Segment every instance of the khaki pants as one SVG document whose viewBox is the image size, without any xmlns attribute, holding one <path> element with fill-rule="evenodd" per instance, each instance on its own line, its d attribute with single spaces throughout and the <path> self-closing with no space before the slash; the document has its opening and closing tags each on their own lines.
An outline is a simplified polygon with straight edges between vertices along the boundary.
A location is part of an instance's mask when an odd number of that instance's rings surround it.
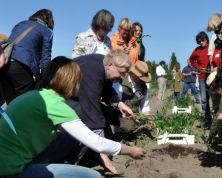
<svg viewBox="0 0 222 178">
<path fill-rule="evenodd" d="M 114 126 L 119 126 L 120 131 L 124 134 L 122 135 L 125 136 L 129 135 L 133 133 L 133 131 L 135 131 L 137 127 L 136 128 L 136 123 L 131 119 L 122 118 L 122 115 L 120 111 L 113 109 L 112 110 L 112 115 L 110 120 L 110 124 Z"/>
<path fill-rule="evenodd" d="M 158 89 L 159 87 L 158 94 L 158 99 L 160 100 L 164 100 L 164 95 L 166 87 L 166 79 L 162 77 L 160 77 L 157 79 L 158 83 Z"/>
</svg>

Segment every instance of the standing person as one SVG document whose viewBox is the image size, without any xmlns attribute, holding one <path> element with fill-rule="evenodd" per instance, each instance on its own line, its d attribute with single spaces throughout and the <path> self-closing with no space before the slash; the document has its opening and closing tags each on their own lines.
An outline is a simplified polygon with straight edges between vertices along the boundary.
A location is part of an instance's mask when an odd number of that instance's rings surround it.
<svg viewBox="0 0 222 178">
<path fill-rule="evenodd" d="M 158 84 L 158 99 L 163 101 L 164 99 L 164 95 L 166 87 L 166 81 L 165 77 L 167 74 L 164 68 L 166 64 L 165 61 L 160 61 L 159 65 L 156 69 L 156 72 Z"/>
<path fill-rule="evenodd" d="M 137 43 L 133 44 L 133 43 L 136 39 L 135 37 L 131 35 L 132 27 L 132 23 L 130 19 L 128 18 L 122 18 L 120 22 L 119 23 L 118 27 L 118 31 L 115 32 L 113 36 L 109 37 L 111 38 L 111 42 L 112 48 L 113 50 L 118 49 L 124 50 L 129 54 L 131 61 L 132 64 L 134 64 L 139 61 L 138 51 L 138 47 L 139 47 Z"/>
<path fill-rule="evenodd" d="M 189 60 L 187 62 L 188 65 L 187 66 L 183 68 L 182 73 L 182 74 L 184 77 L 184 83 L 183 90 L 181 96 L 181 98 L 184 98 L 189 88 L 190 88 L 192 93 L 193 93 L 195 100 L 197 104 L 200 104 L 200 102 L 197 88 L 196 87 L 196 76 L 198 73 L 196 68 L 192 66 Z"/>
<path fill-rule="evenodd" d="M 176 98 L 180 98 L 180 94 L 182 90 L 181 85 L 180 83 L 182 79 L 182 75 L 180 70 L 179 69 L 179 65 L 177 64 L 175 64 L 173 69 L 171 73 L 172 77 L 172 80 L 171 89 L 174 93 L 174 97 Z"/>
<path fill-rule="evenodd" d="M 211 72 L 216 71 L 220 61 L 220 50 L 217 46 L 216 48 L 214 41 L 216 40 L 217 36 L 218 33 L 222 32 L 221 29 L 218 29 L 218 32 L 212 34 L 212 36 L 209 44 L 208 51 L 208 57 L 210 62 L 211 68 Z M 206 29 L 207 32 L 216 31 L 216 27 L 222 22 L 222 14 L 216 13 L 209 19 L 207 28 Z"/>
<path fill-rule="evenodd" d="M 210 112 L 209 99 L 208 88 L 206 84 L 206 80 L 208 75 L 209 63 L 208 55 L 209 39 L 206 33 L 202 31 L 196 35 L 196 41 L 199 46 L 193 51 L 189 59 L 190 62 L 192 66 L 196 68 L 199 74 L 198 76 L 199 80 L 199 88 L 201 97 L 202 109 L 203 114 L 205 122 L 207 123 L 211 123 L 211 116 Z"/>
<path fill-rule="evenodd" d="M 211 141 L 213 136 L 214 136 L 218 133 L 219 138 L 221 141 L 222 137 L 222 109 L 221 102 L 222 100 L 220 100 L 220 105 L 215 108 L 213 108 L 214 110 L 213 114 L 216 116 L 213 119 L 212 124 L 210 128 L 209 136 L 208 137 L 209 141 Z M 210 88 L 209 92 L 212 93 L 217 93 L 218 95 L 222 95 L 222 76 L 220 75 L 215 75 L 215 73 L 211 73 L 211 76 L 210 74 L 207 80 L 209 86 L 210 84 Z"/>
<path fill-rule="evenodd" d="M 209 31 L 214 31 L 214 33 L 211 38 L 208 50 L 208 54 L 209 60 L 211 64 L 211 74 L 216 71 L 218 70 L 221 71 L 221 69 L 218 69 L 221 59 L 221 50 L 217 45 L 216 47 L 214 42 L 219 34 L 222 33 L 222 14 L 216 13 L 208 20 L 208 25 L 206 29 L 206 31 L 211 32 Z M 216 92 L 214 92 L 211 94 L 212 104 L 212 108 L 211 113 L 215 115 L 214 111 L 219 107 L 221 98 L 221 95 Z"/>
<path fill-rule="evenodd" d="M 149 73 L 148 66 L 145 62 L 141 61 L 140 61 L 131 67 L 130 71 L 121 82 L 119 82 L 113 83 L 113 86 L 119 97 L 121 101 L 122 101 L 128 106 L 143 116 L 149 116 L 150 114 L 148 91 L 146 84 L 147 82 L 151 81 L 151 74 Z M 116 114 L 117 116 L 111 118 L 113 119 L 109 122 L 113 125 L 118 126 L 120 127 L 113 127 L 116 129 L 114 133 L 121 137 L 121 135 L 126 136 L 127 136 L 133 132 L 137 127 L 137 125 L 139 121 L 135 120 L 122 118 L 122 113 L 118 111 L 112 115 Z"/>
<path fill-rule="evenodd" d="M 133 35 L 136 39 L 137 38 L 143 35 L 143 27 L 139 22 L 135 22 L 134 24 L 133 22 L 132 31 L 132 37 Z M 145 46 L 143 44 L 142 39 L 139 41 L 135 43 L 138 45 L 138 57 L 140 61 L 145 61 L 145 51 L 146 53 Z"/>
<path fill-rule="evenodd" d="M 16 130 L 16 134 L 11 130 L 7 122 L 1 116 L 0 123 L 0 131 L 0 177 L 15 178 L 40 177 L 64 177 L 98 178 L 102 176 L 99 173 L 90 169 L 74 165 L 80 151 L 81 144 L 86 145 L 95 151 L 100 152 L 114 156 L 118 154 L 128 155 L 135 159 L 142 159 L 146 153 L 142 148 L 136 147 L 131 147 L 100 137 L 87 128 L 78 117 L 74 111 L 66 104 L 65 99 L 77 94 L 82 74 L 80 68 L 75 62 L 65 57 L 59 56 L 52 60 L 47 67 L 40 82 L 39 89 L 28 92 L 18 97 L 9 104 L 5 112 L 11 120 Z M 63 127 L 66 132 L 56 132 L 59 124 Z M 66 162 L 70 164 L 63 164 Z"/>
<path fill-rule="evenodd" d="M 101 98 L 106 101 L 109 101 L 109 104 L 116 109 L 119 109 L 125 118 L 126 112 L 132 115 L 132 110 L 122 102 L 119 99 L 117 94 L 112 86 L 112 82 L 117 82 L 124 78 L 129 71 L 131 64 L 129 56 L 125 51 L 121 50 L 113 50 L 105 56 L 100 54 L 91 54 L 78 57 L 73 60 L 79 65 L 82 72 L 83 76 L 77 96 L 67 101 L 70 107 L 71 107 L 75 110 L 87 127 L 102 137 L 108 137 L 109 121 L 110 113 L 110 109 L 106 106 L 101 103 Z M 105 167 L 109 169 L 112 173 L 118 173 L 109 158 L 105 154 L 100 154 Z"/>
<path fill-rule="evenodd" d="M 52 12 L 46 9 L 41 9 L 30 16 L 28 20 L 23 21 L 19 23 L 13 28 L 10 36 L 7 42 L 11 43 L 22 33 L 27 29 L 32 26 L 36 24 L 41 24 L 35 28 L 28 33 L 19 43 L 15 45 L 11 55 L 11 61 L 9 61 L 8 65 L 3 68 L 2 73 L 2 84 L 4 96 L 7 104 L 9 104 L 14 98 L 31 90 L 35 90 L 35 84 L 41 80 L 41 76 L 51 59 L 52 38 L 53 36 L 52 30 L 54 26 L 54 22 Z M 36 81 L 33 79 L 36 78 Z"/>
<path fill-rule="evenodd" d="M 74 48 L 73 47 L 72 59 L 73 59 L 79 56 L 88 54 L 97 53 L 105 55 L 112 49 L 111 44 L 110 38 L 107 35 L 112 29 L 115 21 L 114 16 L 108 11 L 104 9 L 102 9 L 95 14 L 92 20 L 91 27 L 90 29 L 85 32 L 80 33 L 76 38 L 76 42 Z"/>
</svg>

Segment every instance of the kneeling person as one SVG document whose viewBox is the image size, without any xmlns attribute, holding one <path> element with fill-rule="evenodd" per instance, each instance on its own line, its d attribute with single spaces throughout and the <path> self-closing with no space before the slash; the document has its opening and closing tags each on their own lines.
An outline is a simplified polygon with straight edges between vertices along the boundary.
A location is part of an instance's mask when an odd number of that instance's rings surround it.
<svg viewBox="0 0 222 178">
<path fill-rule="evenodd" d="M 150 115 L 150 111 L 148 95 L 148 90 L 146 84 L 147 82 L 151 81 L 151 75 L 148 71 L 148 65 L 144 62 L 140 61 L 134 65 L 130 68 L 130 71 L 121 82 L 115 83 L 113 83 L 113 86 L 117 93 L 121 101 L 125 103 L 127 105 L 133 110 L 137 110 L 141 115 L 146 116 Z M 132 133 L 137 127 L 138 121 L 134 119 L 129 119 L 123 118 L 121 113 L 120 112 L 116 113 L 113 114 L 119 115 L 117 117 L 113 116 L 113 118 L 119 118 L 114 121 L 111 121 L 110 125 L 111 124 L 117 126 L 117 125 L 120 127 L 114 127 L 115 132 L 118 134 L 122 134 L 126 136 Z"/>
</svg>

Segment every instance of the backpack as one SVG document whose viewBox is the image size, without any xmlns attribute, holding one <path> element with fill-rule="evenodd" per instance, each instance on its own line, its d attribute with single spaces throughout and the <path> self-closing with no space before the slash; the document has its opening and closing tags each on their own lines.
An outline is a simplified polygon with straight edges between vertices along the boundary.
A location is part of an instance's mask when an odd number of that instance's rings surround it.
<svg viewBox="0 0 222 178">
<path fill-rule="evenodd" d="M 40 25 L 41 24 L 34 24 L 34 25 L 25 30 L 22 34 L 17 37 L 12 43 L 4 42 L 6 43 L 1 44 L 1 46 L 4 52 L 4 67 L 7 64 L 11 57 L 11 54 L 14 46 L 22 39 L 23 39 L 26 34 L 33 29 Z M 1 65 L 0 67 L 1 69 Z"/>
</svg>

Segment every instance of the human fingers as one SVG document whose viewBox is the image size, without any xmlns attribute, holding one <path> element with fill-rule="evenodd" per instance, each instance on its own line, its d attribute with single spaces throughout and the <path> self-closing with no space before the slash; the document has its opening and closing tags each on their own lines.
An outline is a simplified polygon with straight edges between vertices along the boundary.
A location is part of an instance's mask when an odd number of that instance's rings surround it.
<svg viewBox="0 0 222 178">
<path fill-rule="evenodd" d="M 109 170 L 114 174 L 118 174 L 118 173 L 112 162 L 108 157 L 108 156 L 104 154 L 100 154 L 102 161 L 105 167 Z"/>
<path fill-rule="evenodd" d="M 133 151 L 133 154 L 130 156 L 134 159 L 143 159 L 146 155 L 146 151 L 139 147 L 134 146 L 132 147 Z"/>
</svg>

